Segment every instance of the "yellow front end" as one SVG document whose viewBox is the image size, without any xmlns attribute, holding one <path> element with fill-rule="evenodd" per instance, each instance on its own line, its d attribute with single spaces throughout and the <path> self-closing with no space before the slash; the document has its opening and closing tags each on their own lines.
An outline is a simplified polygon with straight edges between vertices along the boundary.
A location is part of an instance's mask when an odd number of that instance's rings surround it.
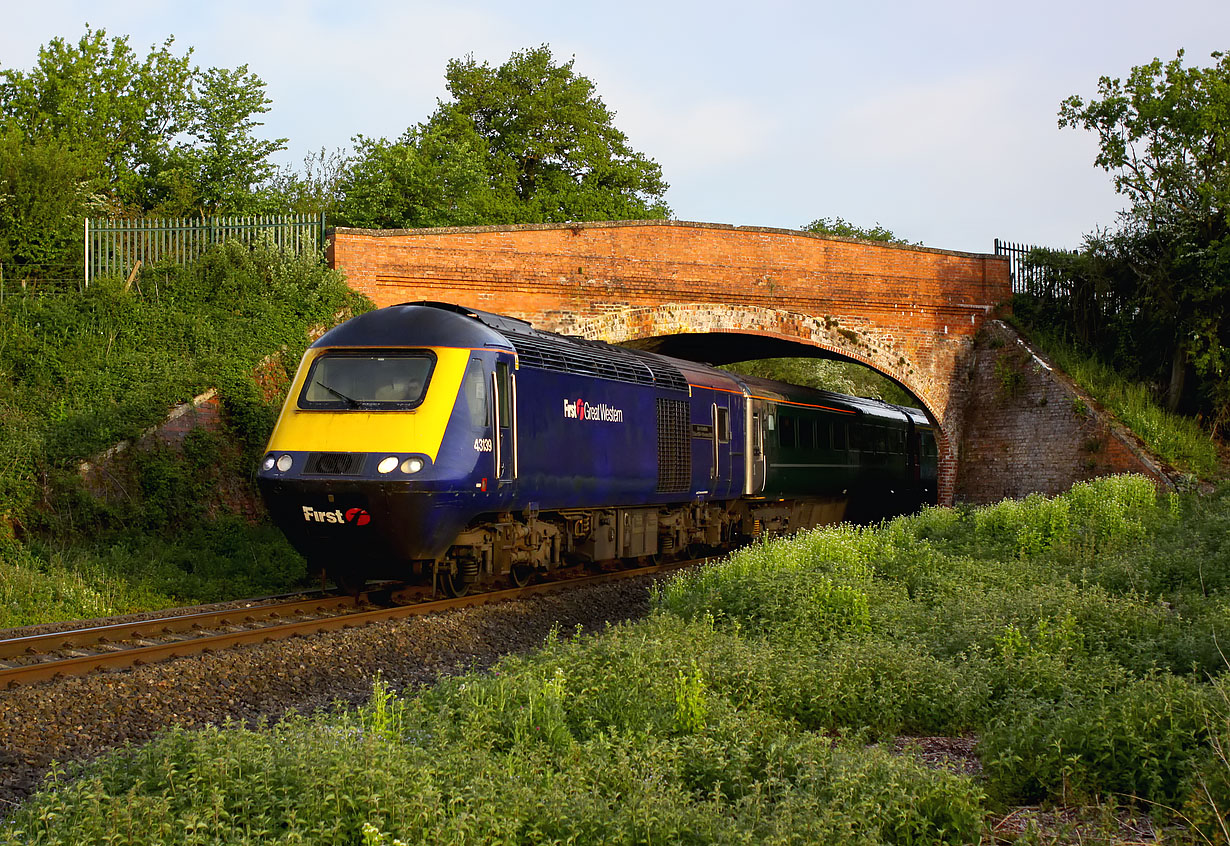
<svg viewBox="0 0 1230 846">
<path fill-rule="evenodd" d="M 467 349 L 432 348 L 436 362 L 426 394 L 421 404 L 411 410 L 324 410 L 300 408 L 297 401 L 313 363 L 319 356 L 335 352 L 328 348 L 312 348 L 303 358 L 267 448 L 269 452 L 315 452 L 416 453 L 428 456 L 433 463 L 437 460 L 445 433 L 471 352 Z"/>
</svg>

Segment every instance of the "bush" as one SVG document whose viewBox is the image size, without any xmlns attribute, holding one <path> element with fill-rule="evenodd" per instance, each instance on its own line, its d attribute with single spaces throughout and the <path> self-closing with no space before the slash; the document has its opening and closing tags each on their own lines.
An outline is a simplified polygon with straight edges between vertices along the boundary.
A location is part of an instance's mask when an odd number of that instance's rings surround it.
<svg viewBox="0 0 1230 846">
<path fill-rule="evenodd" d="M 371 706 L 353 715 L 288 720 L 274 729 L 174 734 L 154 746 L 88 767 L 21 810 L 0 842 L 86 842 L 120 830 L 177 843 L 208 835 L 230 842 L 282 838 L 285 842 L 631 841 L 758 842 L 976 842 L 987 802 L 975 781 L 874 745 L 879 738 L 977 733 L 986 783 L 999 803 L 1133 796 L 1160 815 L 1177 808 L 1215 843 L 1230 794 L 1226 681 L 1206 682 L 1230 603 L 1218 588 L 1205 589 L 1181 549 L 1217 549 L 1223 540 L 1201 536 L 1224 526 L 1228 499 L 1158 501 L 1134 480 L 1107 480 L 1024 511 L 1012 505 L 947 512 L 932 510 L 870 529 L 834 528 L 755 547 L 659 586 L 656 611 L 647 620 L 568 640 L 553 636 L 537 654 L 504 659 L 488 673 L 455 678 L 403 699 L 378 683 Z M 1004 531 L 1003 559 L 979 557 L 979 541 L 993 524 Z M 1020 529 L 1052 526 L 1036 550 L 1020 553 Z M 1114 526 L 1136 531 L 1131 545 L 1115 540 Z M 1174 586 L 1164 594 L 1140 590 L 1144 584 Z"/>
<path fill-rule="evenodd" d="M 1014 801 L 1035 801 L 1046 797 L 1081 798 L 1114 793 L 1176 808 L 1183 801 L 1185 785 L 1207 743 L 1207 691 L 1191 681 L 1165 674 L 1152 674 L 1142 679 L 1127 680 L 1124 684 L 1055 702 L 1020 698 L 1009 703 L 985 729 L 979 747 L 991 792 Z"/>
</svg>

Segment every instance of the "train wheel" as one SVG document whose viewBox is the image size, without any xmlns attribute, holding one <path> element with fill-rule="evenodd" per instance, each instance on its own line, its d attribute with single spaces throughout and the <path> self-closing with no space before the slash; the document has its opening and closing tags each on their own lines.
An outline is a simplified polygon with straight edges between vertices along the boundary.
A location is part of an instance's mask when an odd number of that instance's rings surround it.
<svg viewBox="0 0 1230 846">
<path fill-rule="evenodd" d="M 511 583 L 516 587 L 521 588 L 527 586 L 531 580 L 534 574 L 534 568 L 526 564 L 514 564 L 510 567 L 509 574 Z"/>
<path fill-rule="evenodd" d="M 470 585 L 459 573 L 441 573 L 439 577 L 440 584 L 445 594 L 449 597 L 455 598 L 463 596 L 468 593 Z"/>
</svg>

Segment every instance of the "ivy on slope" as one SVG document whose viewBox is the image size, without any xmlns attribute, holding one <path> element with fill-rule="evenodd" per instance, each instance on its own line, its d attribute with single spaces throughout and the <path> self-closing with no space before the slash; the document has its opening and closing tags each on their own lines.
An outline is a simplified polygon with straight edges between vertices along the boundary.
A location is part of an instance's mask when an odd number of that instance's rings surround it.
<svg viewBox="0 0 1230 846">
<path fill-rule="evenodd" d="M 306 346 L 310 328 L 334 324 L 339 316 L 365 310 L 371 305 L 347 287 L 342 275 L 323 266 L 318 255 L 294 255 L 267 244 L 252 249 L 238 243 L 223 244 L 189 267 L 155 266 L 143 272 L 137 284 L 125 291 L 122 280 L 98 280 L 83 295 L 7 298 L 0 306 L 0 541 L 24 527 L 44 526 L 56 507 L 50 499 L 53 480 L 85 459 L 162 421 L 171 407 L 213 387 L 218 389 L 240 445 L 260 449 L 277 406 L 262 399 L 254 380 L 254 370 L 272 353 L 282 352 L 280 367 L 293 369 Z"/>
</svg>

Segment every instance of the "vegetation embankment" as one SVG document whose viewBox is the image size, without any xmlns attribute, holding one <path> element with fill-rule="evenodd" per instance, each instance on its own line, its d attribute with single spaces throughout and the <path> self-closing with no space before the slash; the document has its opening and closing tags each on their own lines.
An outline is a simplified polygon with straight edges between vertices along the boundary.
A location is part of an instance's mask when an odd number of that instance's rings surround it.
<svg viewBox="0 0 1230 846">
<path fill-rule="evenodd" d="M 208 601 L 283 589 L 303 574 L 302 561 L 271 526 L 246 519 L 259 505 L 253 496 L 252 473 L 276 415 L 287 380 L 309 340 L 310 329 L 331 325 L 340 316 L 370 306 L 313 255 L 295 256 L 270 247 L 221 246 L 188 269 L 171 266 L 150 269 L 130 291 L 118 280 L 99 280 L 80 296 L 7 297 L 0 309 L 0 627 L 99 616 L 195 601 Z M 147 438 L 106 467 L 108 495 L 98 497 L 85 488 L 78 464 L 162 422 L 170 406 L 211 388 L 218 389 L 225 428 L 192 432 L 179 450 Z"/>
<path fill-rule="evenodd" d="M 569 639 L 551 638 L 540 652 L 399 697 L 380 681 L 368 707 L 341 715 L 291 718 L 273 727 L 177 731 L 150 745 L 61 775 L 8 822 L 0 842 L 255 843 L 718 842 L 971 843 L 990 836 L 987 822 L 1024 803 L 1098 803 L 1107 837 L 1123 814 L 1150 815 L 1178 841 L 1226 842 L 1220 817 L 1230 805 L 1230 711 L 1222 644 L 1230 630 L 1230 495 L 1157 499 L 1150 483 L 1137 476 L 1077 485 L 1069 494 L 977 509 L 934 509 L 875 528 L 836 527 L 750 548 L 659 587 L 651 619 Z M 901 736 L 975 736 L 982 776 L 932 766 L 893 743 Z"/>
<path fill-rule="evenodd" d="M 1166 410 L 1146 383 L 1129 379 L 1095 354 L 1083 350 L 1043 323 L 1029 323 L 1026 330 L 1030 339 L 1052 361 L 1090 395 L 1108 409 L 1158 457 L 1192 480 L 1217 480 L 1225 475 L 1219 443 L 1197 419 Z M 1023 309 L 1027 316 L 1033 312 L 1026 303 Z"/>
</svg>

